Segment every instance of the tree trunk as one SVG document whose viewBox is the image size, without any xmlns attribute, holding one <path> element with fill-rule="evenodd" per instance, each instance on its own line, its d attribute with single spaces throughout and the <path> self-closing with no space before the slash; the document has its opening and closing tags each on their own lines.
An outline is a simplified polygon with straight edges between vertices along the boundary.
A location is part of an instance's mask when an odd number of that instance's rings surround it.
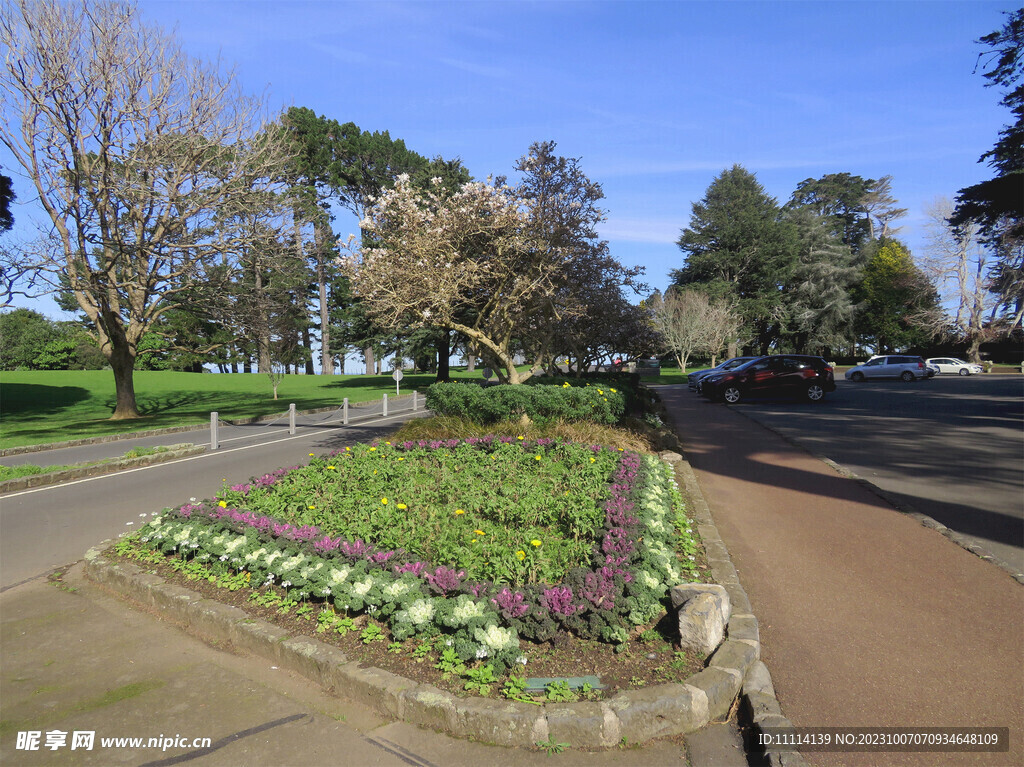
<svg viewBox="0 0 1024 767">
<path fill-rule="evenodd" d="M 309 327 L 303 326 L 302 333 L 303 343 L 308 352 L 305 362 L 305 374 L 314 376 L 315 372 L 313 358 L 312 342 Z"/>
<path fill-rule="evenodd" d="M 318 224 L 315 230 L 315 236 L 317 252 L 316 270 L 318 289 L 321 341 L 321 357 L 322 375 L 334 375 L 334 360 L 330 353 L 330 327 L 326 269 L 324 264 L 326 240 L 322 229 L 322 225 Z"/>
<path fill-rule="evenodd" d="M 373 375 L 375 372 L 375 361 L 374 352 L 372 346 L 367 346 L 363 351 L 365 362 L 365 375 Z"/>
<path fill-rule="evenodd" d="M 436 382 L 445 382 L 450 381 L 450 365 L 449 365 L 451 353 L 450 346 L 450 330 L 444 329 L 438 342 L 437 349 L 437 369 Z"/>
<path fill-rule="evenodd" d="M 110 420 L 123 420 L 139 418 L 133 380 L 135 357 L 127 346 L 118 345 L 113 346 L 109 359 L 114 374 L 116 394 L 116 406 Z"/>
</svg>

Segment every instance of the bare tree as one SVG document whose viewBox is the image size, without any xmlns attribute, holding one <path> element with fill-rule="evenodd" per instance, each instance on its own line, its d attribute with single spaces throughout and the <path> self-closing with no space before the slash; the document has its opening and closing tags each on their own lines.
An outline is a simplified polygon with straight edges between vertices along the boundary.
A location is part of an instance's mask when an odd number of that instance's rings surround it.
<svg viewBox="0 0 1024 767">
<path fill-rule="evenodd" d="M 681 369 L 685 374 L 688 361 L 693 355 L 705 353 L 716 356 L 726 344 L 733 340 L 742 324 L 738 316 L 726 302 L 711 299 L 705 294 L 695 290 L 671 288 L 663 295 L 656 293 L 646 303 L 651 315 L 654 326 L 661 336 L 664 350 L 672 353 Z"/>
<path fill-rule="evenodd" d="M 928 247 L 920 265 L 938 290 L 943 303 L 956 309 L 952 320 L 942 312 L 936 312 L 929 323 L 929 329 L 935 332 L 951 333 L 968 343 L 967 355 L 971 362 L 980 362 L 979 348 L 986 336 L 985 316 L 998 302 L 997 297 L 990 291 L 988 278 L 990 250 L 981 239 L 979 225 L 969 222 L 960 227 L 953 227 L 949 220 L 954 211 L 953 202 L 941 196 L 926 206 Z"/>
<path fill-rule="evenodd" d="M 0 79 L 0 137 L 33 185 L 53 228 L 56 253 L 20 253 L 23 263 L 36 275 L 48 275 L 55 290 L 62 279 L 96 329 L 97 339 L 113 370 L 117 395 L 114 419 L 138 417 L 132 376 L 140 338 L 162 313 L 180 306 L 196 285 L 209 285 L 215 274 L 229 278 L 233 256 L 248 240 L 239 212 L 267 203 L 266 189 L 282 174 L 281 136 L 274 132 L 260 133 L 261 103 L 240 93 L 234 74 L 185 55 L 172 35 L 143 22 L 135 5 L 109 0 L 0 0 L 0 48 L 6 49 Z"/>
</svg>

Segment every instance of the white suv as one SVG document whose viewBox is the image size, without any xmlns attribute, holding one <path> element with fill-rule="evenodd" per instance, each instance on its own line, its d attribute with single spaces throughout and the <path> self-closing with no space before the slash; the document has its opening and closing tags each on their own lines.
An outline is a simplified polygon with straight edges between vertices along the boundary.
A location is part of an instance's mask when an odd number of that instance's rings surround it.
<svg viewBox="0 0 1024 767">
<path fill-rule="evenodd" d="M 907 382 L 929 378 L 929 371 L 922 357 L 903 355 L 879 355 L 873 357 L 865 363 L 852 368 L 845 373 L 845 379 L 857 382 L 870 378 L 897 378 Z"/>
</svg>

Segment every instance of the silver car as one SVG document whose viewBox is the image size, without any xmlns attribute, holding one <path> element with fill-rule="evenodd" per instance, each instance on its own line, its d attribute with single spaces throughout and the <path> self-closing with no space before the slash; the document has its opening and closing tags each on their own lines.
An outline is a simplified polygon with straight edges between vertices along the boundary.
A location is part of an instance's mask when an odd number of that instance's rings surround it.
<svg viewBox="0 0 1024 767">
<path fill-rule="evenodd" d="M 865 363 L 852 368 L 845 373 L 845 379 L 857 382 L 872 378 L 896 378 L 907 382 L 929 378 L 929 371 L 922 357 L 903 355 L 879 355 L 872 358 Z"/>
<path fill-rule="evenodd" d="M 968 376 L 974 374 L 981 374 L 983 371 L 982 365 L 966 362 L 957 358 L 930 358 L 925 361 L 927 365 L 937 368 L 939 374 L 957 374 L 963 376 Z"/>
</svg>

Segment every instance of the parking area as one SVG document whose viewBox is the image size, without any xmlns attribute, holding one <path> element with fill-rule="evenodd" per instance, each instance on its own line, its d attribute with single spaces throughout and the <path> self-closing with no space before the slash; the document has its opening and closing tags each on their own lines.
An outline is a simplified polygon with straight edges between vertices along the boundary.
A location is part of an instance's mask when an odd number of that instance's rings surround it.
<svg viewBox="0 0 1024 767">
<path fill-rule="evenodd" d="M 827 457 L 897 497 L 903 507 L 923 512 L 950 528 L 975 539 L 979 546 L 1020 571 L 1024 570 L 1024 375 L 951 376 L 910 383 L 899 381 L 850 382 L 837 377 L 837 390 L 818 403 L 765 400 L 729 406 L 816 454 Z M 724 407 L 718 403 L 708 403 L 707 407 Z"/>
</svg>

